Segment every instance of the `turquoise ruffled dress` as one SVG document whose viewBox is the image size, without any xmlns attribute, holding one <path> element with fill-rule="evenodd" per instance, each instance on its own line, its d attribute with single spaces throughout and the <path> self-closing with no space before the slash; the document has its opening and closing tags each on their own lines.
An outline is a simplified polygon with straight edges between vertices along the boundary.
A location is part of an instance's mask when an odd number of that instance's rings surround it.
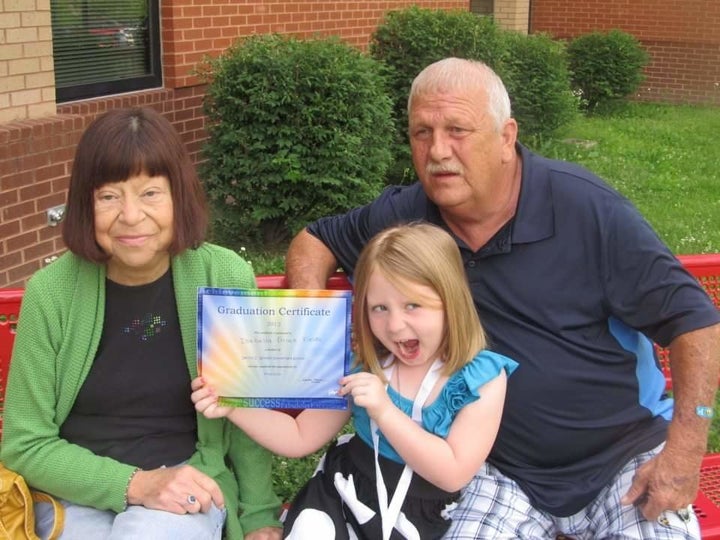
<svg viewBox="0 0 720 540">
<path fill-rule="evenodd" d="M 354 538 L 373 540 L 382 537 L 381 521 L 378 509 L 374 454 L 369 417 L 365 409 L 353 404 L 352 411 L 356 435 L 342 437 L 328 449 L 315 474 L 297 495 L 291 506 L 285 522 L 284 537 L 291 539 L 306 531 L 314 532 L 316 538 L 334 538 L 340 540 Z M 454 419 L 463 407 L 482 398 L 480 388 L 504 371 L 509 375 L 519 366 L 514 360 L 493 352 L 485 350 L 477 354 L 472 361 L 450 377 L 436 398 L 422 409 L 422 425 L 426 430 L 443 438 L 447 437 Z M 391 539 L 417 536 L 424 539 L 441 538 L 450 523 L 450 514 L 461 492 L 448 493 L 414 473 L 401 510 L 401 530 L 393 529 Z M 380 432 L 379 441 L 379 463 L 390 498 L 404 467 L 403 461 Z M 387 392 L 394 404 L 411 418 L 413 402 L 388 386 Z"/>
</svg>

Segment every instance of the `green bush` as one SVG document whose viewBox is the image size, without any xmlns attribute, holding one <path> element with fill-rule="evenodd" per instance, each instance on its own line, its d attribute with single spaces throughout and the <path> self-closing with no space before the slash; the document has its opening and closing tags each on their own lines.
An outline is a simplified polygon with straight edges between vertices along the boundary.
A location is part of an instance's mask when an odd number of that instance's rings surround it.
<svg viewBox="0 0 720 540">
<path fill-rule="evenodd" d="M 300 490 L 313 475 L 315 469 L 324 452 L 324 448 L 323 450 L 302 458 L 294 459 L 275 455 L 273 458 L 272 475 L 273 489 L 277 496 L 284 502 L 291 502 Z"/>
<path fill-rule="evenodd" d="M 623 99 L 637 90 L 644 78 L 642 71 L 648 60 L 648 55 L 636 38 L 628 33 L 615 29 L 606 33 L 596 32 L 580 36 L 570 41 L 568 48 L 569 64 L 573 86 L 580 95 L 584 107 L 589 111 L 594 111 L 601 107 Z"/>
<path fill-rule="evenodd" d="M 272 480 L 274 491 L 283 502 L 291 502 L 295 496 L 312 476 L 317 466 L 330 444 L 330 442 L 314 453 L 304 457 L 295 459 L 274 455 L 273 457 Z M 338 435 L 343 434 L 354 433 L 353 421 L 349 421 L 342 429 Z"/>
<path fill-rule="evenodd" d="M 372 57 L 382 62 L 387 69 L 397 135 L 394 148 L 395 164 L 388 176 L 388 183 L 406 183 L 414 181 L 415 177 L 408 149 L 407 126 L 407 100 L 411 83 L 418 73 L 429 64 L 447 57 L 456 57 L 478 59 L 492 66 L 496 64 L 502 53 L 500 33 L 491 18 L 475 15 L 466 11 L 427 10 L 416 7 L 388 12 L 372 36 L 369 49 Z"/>
<path fill-rule="evenodd" d="M 497 70 L 504 82 L 511 98 L 513 116 L 518 120 L 520 136 L 523 140 L 550 136 L 559 127 L 571 121 L 577 113 L 577 100 L 572 93 L 564 45 L 543 34 L 527 35 L 508 31 L 504 33 L 505 45 L 505 56 Z"/>
<path fill-rule="evenodd" d="M 366 202 L 378 194 L 384 183 L 385 173 L 391 161 L 390 147 L 393 136 L 391 108 L 380 63 L 335 38 L 304 41 L 272 35 L 258 35 L 236 43 L 221 56 L 204 62 L 198 73 L 208 84 L 205 106 L 209 121 L 202 176 L 214 210 L 214 240 L 237 247 L 238 242 L 264 242 L 265 246 L 283 242 L 308 222 L 322 216 L 337 213 Z"/>
</svg>

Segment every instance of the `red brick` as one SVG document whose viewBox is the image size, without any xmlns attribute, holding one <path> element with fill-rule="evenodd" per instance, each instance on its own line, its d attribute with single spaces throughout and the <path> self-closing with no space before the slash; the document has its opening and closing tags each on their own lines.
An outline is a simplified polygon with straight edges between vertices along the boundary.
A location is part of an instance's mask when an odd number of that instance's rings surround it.
<svg viewBox="0 0 720 540">
<path fill-rule="evenodd" d="M 25 233 L 6 239 L 6 247 L 9 252 L 19 251 L 26 247 L 34 245 L 38 241 L 37 234 L 35 231 Z"/>
<path fill-rule="evenodd" d="M 12 253 L 8 253 L 0 257 L 0 270 L 4 271 L 17 266 L 22 263 L 22 255 L 20 251 Z"/>
<path fill-rule="evenodd" d="M 23 216 L 35 212 L 35 205 L 33 201 L 26 201 L 16 204 L 7 206 L 2 209 L 2 221 L 9 221 L 21 218 Z"/>
<path fill-rule="evenodd" d="M 66 198 L 64 193 L 60 192 L 61 193 L 53 193 L 45 197 L 38 198 L 36 202 L 37 206 L 39 210 L 44 212 L 51 207 L 66 203 Z"/>
<path fill-rule="evenodd" d="M 22 218 L 20 222 L 22 231 L 35 230 L 41 227 L 47 227 L 47 217 L 45 213 L 38 212 L 38 213 L 28 215 Z"/>
<path fill-rule="evenodd" d="M 11 191 L 0 192 L 0 207 L 8 206 L 14 204 L 18 202 L 19 192 L 18 190 L 9 190 Z"/>
<path fill-rule="evenodd" d="M 24 250 L 23 254 L 25 260 L 42 260 L 54 254 L 55 249 L 53 240 L 48 240 L 48 241 L 37 243 L 30 247 Z"/>
<path fill-rule="evenodd" d="M 40 268 L 40 264 L 38 260 L 34 260 L 13 268 L 9 268 L 7 274 L 10 282 L 16 282 L 32 275 L 36 271 Z"/>
<path fill-rule="evenodd" d="M 39 230 L 38 234 L 39 238 L 39 241 L 52 240 L 55 244 L 55 248 L 57 251 L 59 245 L 64 247 L 61 236 L 61 227 L 51 227 L 45 226 Z"/>
<path fill-rule="evenodd" d="M 36 182 L 30 186 L 24 188 L 20 190 L 20 196 L 22 200 L 35 199 L 41 196 L 46 195 L 51 192 L 52 186 L 50 182 Z M 2 203 L 2 199 L 0 197 L 0 206 L 4 206 Z"/>
<path fill-rule="evenodd" d="M 0 239 L 6 239 L 12 236 L 19 234 L 20 230 L 20 221 L 15 219 L 14 221 L 4 222 L 0 223 Z"/>
</svg>

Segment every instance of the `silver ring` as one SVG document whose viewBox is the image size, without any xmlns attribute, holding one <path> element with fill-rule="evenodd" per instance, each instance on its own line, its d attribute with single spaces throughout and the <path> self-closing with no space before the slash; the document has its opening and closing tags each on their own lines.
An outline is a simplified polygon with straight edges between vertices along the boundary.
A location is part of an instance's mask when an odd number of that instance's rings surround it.
<svg viewBox="0 0 720 540">
<path fill-rule="evenodd" d="M 193 505 L 197 502 L 197 500 L 195 496 L 191 494 L 189 496 L 188 494 L 187 500 L 186 498 L 188 504 Z"/>
</svg>

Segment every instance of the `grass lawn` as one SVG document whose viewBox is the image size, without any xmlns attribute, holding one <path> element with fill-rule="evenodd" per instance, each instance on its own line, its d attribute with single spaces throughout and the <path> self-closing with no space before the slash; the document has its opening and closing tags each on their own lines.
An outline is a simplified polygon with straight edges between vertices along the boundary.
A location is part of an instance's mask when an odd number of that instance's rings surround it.
<svg viewBox="0 0 720 540">
<path fill-rule="evenodd" d="M 582 118 L 567 126 L 552 139 L 534 145 L 535 150 L 546 156 L 573 161 L 582 164 L 603 178 L 636 204 L 661 237 L 676 254 L 707 253 L 720 253 L 720 150 L 717 145 L 720 128 L 720 108 L 631 103 L 610 116 Z M 316 458 L 309 457 L 302 460 L 289 460 L 277 458 L 275 487 L 281 497 L 290 498 L 296 490 L 312 473 Z M 269 253 L 251 249 L 248 255 L 257 274 L 283 272 L 283 253 Z M 709 451 L 720 452 L 720 403 L 716 400 L 716 415 L 708 445 Z"/>
<path fill-rule="evenodd" d="M 626 109 L 611 117 L 580 119 L 563 130 L 555 139 L 540 146 L 539 151 L 546 156 L 578 162 L 602 177 L 636 204 L 670 248 L 677 254 L 720 252 L 720 151 L 717 144 L 720 127 L 720 108 L 642 104 L 629 104 Z"/>
</svg>

